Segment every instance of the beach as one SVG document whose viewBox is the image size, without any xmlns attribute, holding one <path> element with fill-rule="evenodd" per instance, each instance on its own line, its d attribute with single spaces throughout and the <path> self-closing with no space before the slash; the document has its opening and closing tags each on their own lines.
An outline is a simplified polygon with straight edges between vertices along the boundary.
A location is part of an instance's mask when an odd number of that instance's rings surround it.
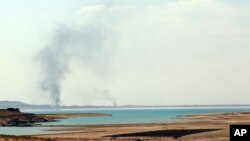
<svg viewBox="0 0 250 141">
<path fill-rule="evenodd" d="M 209 114 L 205 114 L 189 115 L 182 118 L 175 122 L 161 123 L 135 124 L 125 124 L 103 125 L 89 125 L 59 126 L 53 130 L 63 131 L 63 130 L 68 132 L 64 133 L 26 136 L 1 136 L 0 140 L 31 140 L 49 140 L 62 141 L 75 140 L 98 141 L 107 141 L 111 140 L 124 141 L 184 141 L 229 141 L 229 124 L 250 124 L 250 112 L 239 112 L 237 113 L 229 113 Z"/>
</svg>

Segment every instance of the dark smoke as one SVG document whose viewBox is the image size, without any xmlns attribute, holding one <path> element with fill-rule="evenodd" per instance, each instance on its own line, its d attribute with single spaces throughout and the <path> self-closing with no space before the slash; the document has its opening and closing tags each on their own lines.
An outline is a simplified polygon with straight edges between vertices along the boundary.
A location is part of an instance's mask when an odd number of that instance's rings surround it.
<svg viewBox="0 0 250 141">
<path fill-rule="evenodd" d="M 62 81 L 67 73 L 69 73 L 69 63 L 70 59 L 75 58 L 79 60 L 84 63 L 90 63 L 94 61 L 95 57 L 95 52 L 101 49 L 103 46 L 105 38 L 103 28 L 96 26 L 85 26 L 77 29 L 68 27 L 64 27 L 59 29 L 55 34 L 50 43 L 43 49 L 38 53 L 38 57 L 42 68 L 43 78 L 40 82 L 41 90 L 45 92 L 49 92 L 52 97 L 54 106 L 59 106 L 61 101 L 60 99 L 61 91 L 61 85 Z"/>
<path fill-rule="evenodd" d="M 98 100 L 102 100 L 109 101 L 112 105 L 113 106 L 117 106 L 117 103 L 115 98 L 113 97 L 112 96 L 108 90 L 106 89 L 102 89 L 98 88 L 100 89 L 94 89 L 93 92 L 95 94 L 92 94 L 95 99 Z"/>
</svg>

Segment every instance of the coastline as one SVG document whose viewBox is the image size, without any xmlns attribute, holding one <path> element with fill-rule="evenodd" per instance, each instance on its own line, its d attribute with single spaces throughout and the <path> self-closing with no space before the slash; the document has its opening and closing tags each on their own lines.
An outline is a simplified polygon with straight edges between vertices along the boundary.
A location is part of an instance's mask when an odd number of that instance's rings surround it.
<svg viewBox="0 0 250 141">
<path fill-rule="evenodd" d="M 124 141 L 149 140 L 156 141 L 154 140 L 175 141 L 180 140 L 191 141 L 196 140 L 203 141 L 207 140 L 212 141 L 229 141 L 229 124 L 250 124 L 250 112 L 239 112 L 237 113 L 231 113 L 209 114 L 203 114 L 189 115 L 184 117 L 176 122 L 162 123 L 133 124 L 125 124 L 103 125 L 89 125 L 67 126 L 63 127 L 69 127 L 61 130 L 59 126 L 57 131 L 67 131 L 66 133 L 46 134 L 42 135 L 22 136 L 0 136 L 0 140 L 3 140 L 3 137 L 10 139 L 15 140 L 14 138 L 18 138 L 18 140 L 32 140 L 36 139 L 41 140 L 53 140 L 57 141 L 76 140 L 98 140 L 107 141 L 111 140 Z"/>
<path fill-rule="evenodd" d="M 205 140 L 224 141 L 229 141 L 229 125 L 237 123 L 250 123 L 250 113 L 242 113 L 232 113 L 210 114 L 205 114 L 189 115 L 182 119 L 177 122 L 163 123 L 136 124 L 129 124 L 107 125 L 95 125 L 78 127 L 72 128 L 75 132 L 58 134 L 36 136 L 34 137 L 45 138 L 60 140 L 101 140 L 105 141 L 112 140 L 124 141 L 137 140 L 159 140 L 170 141 L 181 140 L 190 141 L 197 140 L 201 141 Z"/>
<path fill-rule="evenodd" d="M 79 117 L 93 117 L 108 116 L 112 116 L 111 114 L 97 113 L 72 113 L 54 114 L 37 114 L 22 112 L 18 109 L 20 108 L 9 108 L 5 109 L 0 109 L 0 127 L 29 127 L 40 126 L 40 123 L 51 122 L 55 122 L 60 119 L 74 118 Z"/>
</svg>

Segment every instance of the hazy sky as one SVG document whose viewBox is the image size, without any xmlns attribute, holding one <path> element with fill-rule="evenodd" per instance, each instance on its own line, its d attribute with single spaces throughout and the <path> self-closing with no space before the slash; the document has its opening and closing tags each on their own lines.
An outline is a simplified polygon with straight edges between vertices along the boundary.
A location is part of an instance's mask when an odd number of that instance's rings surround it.
<svg viewBox="0 0 250 141">
<path fill-rule="evenodd" d="M 128 104 L 153 105 L 202 104 L 250 104 L 250 1 L 245 0 L 125 0 L 22 0 L 0 0 L 0 100 L 13 100 L 36 104 L 48 104 L 53 103 L 53 97 L 51 93 L 42 89 L 40 85 L 42 81 L 50 79 L 51 75 L 59 74 L 53 70 L 53 66 L 66 68 L 58 77 L 60 92 L 60 103 L 66 105 L 81 104 L 111 105 L 115 103 L 119 105 Z M 44 63 L 39 57 L 40 52 L 47 55 L 42 59 L 51 58 L 60 60 L 60 66 L 56 62 L 51 67 L 45 63 L 45 71 L 43 67 Z M 48 68 L 52 68 L 52 73 L 46 75 Z"/>
</svg>

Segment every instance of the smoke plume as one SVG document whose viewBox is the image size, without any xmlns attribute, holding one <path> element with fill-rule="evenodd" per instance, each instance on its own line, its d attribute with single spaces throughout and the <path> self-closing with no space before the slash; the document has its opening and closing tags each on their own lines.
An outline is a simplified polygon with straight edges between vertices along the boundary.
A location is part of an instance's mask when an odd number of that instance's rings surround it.
<svg viewBox="0 0 250 141">
<path fill-rule="evenodd" d="M 53 105 L 57 106 L 60 105 L 61 85 L 62 81 L 65 77 L 67 73 L 69 73 L 70 68 L 69 67 L 69 63 L 70 59 L 79 59 L 83 63 L 92 63 L 95 59 L 95 53 L 103 47 L 104 41 L 104 33 L 103 28 L 99 27 L 95 25 L 89 26 L 91 25 L 85 25 L 77 28 L 71 27 L 61 27 L 55 34 L 53 38 L 49 44 L 39 52 L 38 56 L 42 69 L 43 77 L 40 82 L 41 90 L 50 94 L 53 100 Z"/>
</svg>

